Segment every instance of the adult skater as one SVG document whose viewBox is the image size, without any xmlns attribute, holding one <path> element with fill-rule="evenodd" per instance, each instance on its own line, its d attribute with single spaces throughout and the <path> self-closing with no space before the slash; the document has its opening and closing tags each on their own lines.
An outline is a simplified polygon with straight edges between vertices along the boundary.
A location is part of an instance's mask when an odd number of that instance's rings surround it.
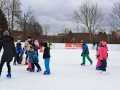
<svg viewBox="0 0 120 90">
<path fill-rule="evenodd" d="M 98 48 L 97 56 L 98 62 L 97 60 L 96 70 L 99 70 L 106 71 L 107 63 L 108 52 L 106 51 L 108 51 L 107 44 L 105 41 L 101 41 Z"/>
<path fill-rule="evenodd" d="M 4 51 L 2 55 L 1 61 L 0 64 L 0 77 L 1 75 L 2 69 L 5 63 L 6 62 L 8 70 L 8 74 L 6 76 L 9 78 L 11 78 L 11 68 L 10 63 L 15 55 L 16 53 L 15 48 L 14 41 L 13 37 L 11 37 L 9 32 L 8 31 L 4 31 L 3 34 L 3 35 L 0 41 L 0 52 L 3 46 Z"/>
<path fill-rule="evenodd" d="M 92 63 L 92 61 L 90 57 L 89 56 L 89 51 L 87 43 L 84 41 L 82 47 L 82 51 L 81 55 L 83 59 L 83 63 L 82 61 L 81 65 L 85 65 L 86 60 L 85 59 L 86 57 L 89 61 L 91 65 Z"/>
<path fill-rule="evenodd" d="M 44 71 L 44 75 L 49 75 L 50 73 L 50 64 L 49 66 L 50 60 L 50 48 L 47 43 L 46 41 L 44 44 L 44 51 L 43 56 L 45 67 L 46 70 Z"/>
</svg>

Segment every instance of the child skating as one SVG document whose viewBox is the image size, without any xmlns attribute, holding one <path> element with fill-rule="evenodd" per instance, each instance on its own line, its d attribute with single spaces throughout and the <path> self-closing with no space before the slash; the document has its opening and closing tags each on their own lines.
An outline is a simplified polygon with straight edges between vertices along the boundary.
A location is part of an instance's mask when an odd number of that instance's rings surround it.
<svg viewBox="0 0 120 90">
<path fill-rule="evenodd" d="M 13 65 L 14 64 L 15 66 L 17 61 L 17 64 L 21 64 L 23 56 L 23 54 L 24 52 L 20 41 L 19 40 L 16 44 L 16 55 L 14 61 Z"/>
<path fill-rule="evenodd" d="M 31 67 L 30 72 L 34 72 L 35 70 L 35 65 L 37 68 L 37 72 L 40 72 L 41 70 L 41 68 L 39 64 L 38 55 L 36 54 L 38 54 L 34 49 L 32 45 L 30 47 L 30 51 L 29 49 L 28 54 L 29 61 L 31 65 Z"/>
<path fill-rule="evenodd" d="M 96 70 L 106 71 L 107 63 L 108 52 L 106 51 L 108 51 L 107 44 L 105 41 L 101 41 L 99 45 L 98 51 L 97 54 L 97 58 L 98 62 L 97 60 Z"/>
<path fill-rule="evenodd" d="M 43 56 L 45 67 L 44 75 L 49 75 L 50 73 L 50 48 L 47 43 L 48 42 L 44 43 L 44 51 Z"/>
<path fill-rule="evenodd" d="M 89 51 L 88 46 L 86 42 L 83 42 L 82 49 L 82 53 L 81 54 L 83 61 L 81 64 L 82 66 L 85 65 L 86 61 L 85 59 L 86 57 L 89 61 L 91 65 L 92 63 L 92 61 L 90 57 L 89 56 Z"/>
</svg>

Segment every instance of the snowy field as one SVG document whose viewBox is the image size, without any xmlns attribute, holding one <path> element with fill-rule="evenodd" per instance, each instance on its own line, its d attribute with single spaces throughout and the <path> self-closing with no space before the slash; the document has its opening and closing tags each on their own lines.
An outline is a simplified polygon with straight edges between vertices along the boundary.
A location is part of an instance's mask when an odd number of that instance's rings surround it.
<svg viewBox="0 0 120 90">
<path fill-rule="evenodd" d="M 81 49 L 64 49 L 64 44 L 55 44 L 52 46 L 51 53 L 51 64 L 50 62 L 51 68 L 51 75 L 47 76 L 45 76 L 43 75 L 44 67 L 44 63 L 42 57 L 42 53 L 39 54 L 41 67 L 42 67 L 42 72 L 36 73 L 38 72 L 33 72 L 31 73 L 26 71 L 26 67 L 25 65 L 21 65 L 13 66 L 11 62 L 12 68 L 12 78 L 7 80 L 6 75 L 7 68 L 4 66 L 2 75 L 0 81 L 0 90 L 120 90 L 120 45 L 109 45 L 109 50 L 108 65 L 107 72 L 105 73 L 101 73 L 95 70 L 96 58 L 96 50 L 91 48 L 93 47 L 90 44 L 89 46 L 90 52 L 90 56 L 94 62 L 92 66 L 91 67 L 87 61 L 87 66 L 80 66 L 81 60 L 82 62 L 81 53 Z"/>
</svg>

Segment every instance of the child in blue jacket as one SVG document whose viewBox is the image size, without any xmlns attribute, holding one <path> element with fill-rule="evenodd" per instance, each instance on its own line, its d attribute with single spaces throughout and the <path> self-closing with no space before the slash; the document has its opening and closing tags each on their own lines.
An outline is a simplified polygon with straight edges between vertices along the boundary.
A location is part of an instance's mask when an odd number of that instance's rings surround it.
<svg viewBox="0 0 120 90">
<path fill-rule="evenodd" d="M 17 42 L 16 45 L 16 55 L 13 63 L 15 66 L 17 61 L 18 64 L 21 64 L 23 56 L 24 51 L 23 50 L 22 45 L 21 47 L 21 42 Z"/>
<path fill-rule="evenodd" d="M 89 56 L 89 51 L 88 46 L 86 42 L 83 42 L 82 48 L 82 52 L 81 56 L 83 57 L 83 63 L 82 61 L 81 65 L 85 65 L 86 60 L 85 59 L 86 57 L 89 61 L 91 65 L 92 63 L 92 61 L 90 57 Z"/>
<path fill-rule="evenodd" d="M 40 72 L 41 70 L 41 68 L 39 64 L 38 53 L 38 52 L 34 50 L 33 46 L 31 44 L 30 49 L 28 52 L 28 57 L 31 64 L 31 68 L 32 67 L 30 71 L 33 72 L 35 71 L 35 65 L 37 68 L 37 72 Z"/>
</svg>

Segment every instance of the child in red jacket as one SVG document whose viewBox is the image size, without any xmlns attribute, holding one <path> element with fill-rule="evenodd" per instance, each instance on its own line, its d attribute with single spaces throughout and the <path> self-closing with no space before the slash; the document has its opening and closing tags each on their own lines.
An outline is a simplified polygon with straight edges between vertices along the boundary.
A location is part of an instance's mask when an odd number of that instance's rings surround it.
<svg viewBox="0 0 120 90">
<path fill-rule="evenodd" d="M 97 60 L 96 70 L 99 70 L 106 71 L 107 63 L 108 52 L 106 51 L 108 51 L 107 44 L 105 41 L 101 41 L 98 48 L 97 56 L 98 62 Z"/>
</svg>

